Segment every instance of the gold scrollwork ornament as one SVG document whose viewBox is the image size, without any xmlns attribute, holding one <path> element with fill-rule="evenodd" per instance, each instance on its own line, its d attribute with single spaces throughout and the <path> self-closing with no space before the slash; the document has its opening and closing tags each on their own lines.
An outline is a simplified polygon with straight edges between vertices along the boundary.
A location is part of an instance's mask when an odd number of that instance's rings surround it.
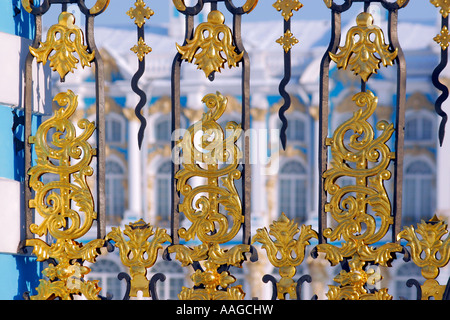
<svg viewBox="0 0 450 320">
<path fill-rule="evenodd" d="M 42 279 L 37 289 L 38 294 L 30 299 L 53 299 L 57 297 L 64 299 L 72 299 L 74 295 L 83 295 L 88 299 L 99 299 L 98 294 L 101 289 L 97 285 L 97 281 L 84 281 L 84 276 L 89 273 L 90 269 L 82 265 L 81 261 L 94 262 L 104 244 L 104 240 L 98 239 L 82 244 L 74 241 L 88 232 L 97 216 L 94 210 L 94 201 L 85 177 L 94 174 L 90 164 L 95 151 L 87 141 L 92 135 L 95 129 L 95 124 L 85 119 L 78 121 L 78 127 L 84 131 L 78 136 L 74 125 L 69 119 L 77 109 L 77 96 L 70 90 L 56 95 L 54 100 L 61 106 L 67 106 L 56 111 L 55 115 L 40 125 L 35 136 L 29 138 L 29 142 L 34 144 L 37 157 L 36 164 L 29 170 L 30 180 L 30 186 L 35 192 L 35 196 L 28 204 L 44 219 L 38 224 L 32 224 L 29 229 L 37 235 L 41 236 L 50 234 L 56 241 L 50 245 L 40 239 L 27 239 L 25 245 L 33 248 L 33 252 L 37 257 L 37 261 L 45 261 L 52 258 L 57 264 L 50 263 L 43 273 L 49 280 Z M 47 174 L 53 174 L 60 179 L 44 183 L 40 179 Z M 47 141 L 49 134 L 55 128 L 51 141 Z M 70 163 L 72 159 L 76 160 L 75 164 Z M 85 217 L 79 216 L 82 211 Z"/>
<path fill-rule="evenodd" d="M 199 69 L 203 70 L 207 78 L 213 72 L 220 72 L 227 62 L 229 68 L 236 67 L 243 57 L 243 52 L 239 54 L 235 52 L 236 48 L 233 44 L 233 38 L 231 29 L 224 24 L 225 18 L 221 11 L 213 10 L 208 15 L 207 22 L 202 23 L 196 28 L 192 39 L 186 39 L 187 44 L 183 46 L 176 44 L 178 52 L 182 55 L 181 58 L 191 63 L 195 58 L 195 63 Z M 222 53 L 226 56 L 224 57 L 220 54 Z"/>
<path fill-rule="evenodd" d="M 233 122 L 227 123 L 225 128 L 228 136 L 226 136 L 224 130 L 217 122 L 226 110 L 228 100 L 218 92 L 215 94 L 208 94 L 202 100 L 210 110 L 203 114 L 202 120 L 193 124 L 186 132 L 177 145 L 182 151 L 183 168 L 174 175 L 177 180 L 177 189 L 184 197 L 183 201 L 179 206 L 179 211 L 183 213 L 192 224 L 188 229 L 182 227 L 178 231 L 179 236 L 187 241 L 197 236 L 199 240 L 205 243 L 225 243 L 232 240 L 239 231 L 243 222 L 242 208 L 240 199 L 234 181 L 241 178 L 241 173 L 238 169 L 239 160 L 243 156 L 236 143 L 242 132 L 241 126 Z M 189 184 L 193 177 L 199 177 L 207 180 L 207 184 L 193 187 Z M 221 207 L 226 213 L 221 212 Z M 200 140 L 196 139 L 200 136 Z"/>
<path fill-rule="evenodd" d="M 324 230 L 324 236 L 332 241 L 344 240 L 341 248 L 328 244 L 319 244 L 317 249 L 326 253 L 329 260 L 334 266 L 345 258 L 358 255 L 361 261 L 373 261 L 378 264 L 385 265 L 392 259 L 391 253 L 401 251 L 401 246 L 393 243 L 387 243 L 377 249 L 368 246 L 379 241 L 386 235 L 393 220 L 391 213 L 391 205 L 383 181 L 390 179 L 391 174 L 387 167 L 395 157 L 395 153 L 391 152 L 387 144 L 394 131 L 393 124 L 389 124 L 385 121 L 380 121 L 376 127 L 380 132 L 376 138 L 374 130 L 368 120 L 376 110 L 378 99 L 371 91 L 357 93 L 353 98 L 358 107 L 363 108 L 353 113 L 353 117 L 346 121 L 336 129 L 332 138 L 326 140 L 327 145 L 331 146 L 331 159 L 330 168 L 323 173 L 325 191 L 330 195 L 330 200 L 325 205 L 325 211 L 330 212 L 332 217 L 338 223 L 335 228 L 328 228 Z M 343 186 L 339 185 L 343 178 L 350 179 L 355 183 Z M 344 138 L 348 132 L 353 132 L 349 139 Z M 377 222 L 370 210 L 377 216 Z"/>
<path fill-rule="evenodd" d="M 344 46 L 339 48 L 340 52 L 334 54 L 330 52 L 329 54 L 332 60 L 336 63 L 338 68 L 346 69 L 350 66 L 355 75 L 360 75 L 363 81 L 367 81 L 372 74 L 377 72 L 382 62 L 385 67 L 392 66 L 394 60 L 398 54 L 398 48 L 391 52 L 389 49 L 389 45 L 385 44 L 383 30 L 377 26 L 373 25 L 373 16 L 369 13 L 363 12 L 358 15 L 356 20 L 357 26 L 350 29 L 346 36 L 346 41 Z"/>
<path fill-rule="evenodd" d="M 79 27 L 75 25 L 75 18 L 71 13 L 65 12 L 60 13 L 58 24 L 51 26 L 47 34 L 47 39 L 43 44 L 42 41 L 39 48 L 30 47 L 30 52 L 36 57 L 38 62 L 41 62 L 45 65 L 49 59 L 50 61 L 50 66 L 53 71 L 57 71 L 62 79 L 70 72 L 76 69 L 76 64 L 80 61 L 83 68 L 87 66 L 89 67 L 95 56 L 95 52 L 89 53 L 87 50 L 87 46 L 84 45 L 84 36 L 82 31 Z M 73 55 L 74 51 L 78 54 L 79 60 Z"/>
</svg>

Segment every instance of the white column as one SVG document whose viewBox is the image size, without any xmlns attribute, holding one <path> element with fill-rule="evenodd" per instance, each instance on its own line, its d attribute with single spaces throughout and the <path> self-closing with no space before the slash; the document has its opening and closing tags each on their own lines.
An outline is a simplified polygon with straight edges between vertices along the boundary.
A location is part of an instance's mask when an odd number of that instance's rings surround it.
<svg viewBox="0 0 450 320">
<path fill-rule="evenodd" d="M 142 172 L 141 159 L 138 143 L 138 134 L 140 123 L 135 116 L 133 111 L 132 116 L 126 118 L 129 120 L 128 125 L 128 209 L 125 214 L 125 219 L 134 221 L 142 218 L 142 193 L 143 191 L 141 187 Z M 134 111 L 129 109 L 127 110 Z"/>
<path fill-rule="evenodd" d="M 449 167 L 450 159 L 450 133 L 448 129 L 447 130 L 443 143 L 442 147 L 437 146 L 437 157 L 436 180 L 436 213 L 441 219 L 445 217 L 450 217 L 450 165 Z M 443 107 L 444 111 L 449 104 L 449 102 L 445 102 Z"/>
</svg>

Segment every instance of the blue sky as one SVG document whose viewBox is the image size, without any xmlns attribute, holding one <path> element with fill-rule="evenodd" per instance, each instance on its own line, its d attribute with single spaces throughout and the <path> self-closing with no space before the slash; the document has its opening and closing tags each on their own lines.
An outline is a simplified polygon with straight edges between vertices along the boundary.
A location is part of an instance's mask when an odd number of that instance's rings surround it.
<svg viewBox="0 0 450 320">
<path fill-rule="evenodd" d="M 114 24 L 123 26 L 132 23 L 129 17 L 125 14 L 128 9 L 134 5 L 135 0 L 111 0 L 110 5 L 105 13 L 104 13 L 97 18 L 97 24 L 110 26 Z M 437 18 L 439 9 L 434 7 L 428 0 L 411 0 L 407 7 L 400 10 L 400 18 L 403 20 L 431 20 Z M 322 0 L 300 0 L 304 6 L 294 15 L 294 19 L 328 19 L 330 14 Z M 281 15 L 271 6 L 276 0 L 260 0 L 255 10 L 248 15 L 244 17 L 244 21 L 253 21 L 276 20 L 281 19 Z M 145 0 L 148 6 L 155 11 L 155 15 L 149 20 L 155 23 L 161 23 L 167 21 L 169 13 L 169 4 L 172 0 Z M 242 4 L 246 0 L 233 0 L 236 5 Z M 360 8 L 362 4 L 356 3 L 352 6 Z M 339 4 L 344 0 L 334 0 Z M 347 17 L 343 16 L 344 20 Z"/>
</svg>

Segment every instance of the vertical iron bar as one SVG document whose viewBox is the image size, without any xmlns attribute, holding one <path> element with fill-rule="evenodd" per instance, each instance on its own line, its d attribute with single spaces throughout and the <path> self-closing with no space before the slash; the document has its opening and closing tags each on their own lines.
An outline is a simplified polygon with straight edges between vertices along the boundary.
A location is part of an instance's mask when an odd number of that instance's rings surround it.
<svg viewBox="0 0 450 320">
<path fill-rule="evenodd" d="M 449 96 L 449 91 L 448 87 L 444 84 L 440 82 L 439 78 L 441 73 L 446 67 L 448 63 L 448 48 L 445 49 L 441 47 L 441 60 L 439 64 L 435 69 L 432 74 L 432 80 L 433 84 L 436 88 L 442 92 L 435 102 L 435 110 L 437 114 L 441 117 L 441 120 L 438 133 L 440 146 L 442 146 L 445 134 L 445 128 L 448 118 L 447 113 L 442 110 L 442 106 L 443 102 L 447 100 Z M 441 22 L 441 29 L 449 26 L 449 18 L 448 16 L 445 18 L 442 17 Z"/>
<path fill-rule="evenodd" d="M 142 60 L 138 59 L 138 70 L 133 76 L 131 81 L 131 85 L 132 89 L 140 98 L 139 102 L 135 108 L 135 116 L 139 119 L 140 123 L 140 127 L 138 133 L 138 143 L 139 149 L 141 149 L 144 137 L 145 127 L 146 129 L 147 123 L 146 118 L 143 116 L 142 111 L 147 102 L 147 97 L 145 92 L 140 88 L 139 89 L 138 83 L 145 71 L 145 54 L 142 58 Z M 137 41 L 141 40 L 139 39 L 145 40 L 144 34 L 145 34 L 144 30 L 144 26 L 140 27 L 137 27 Z"/>
<path fill-rule="evenodd" d="M 284 113 L 290 108 L 291 104 L 291 98 L 289 94 L 286 90 L 286 87 L 289 82 L 291 78 L 291 50 L 286 51 L 288 52 L 284 51 L 284 76 L 280 83 L 279 88 L 279 94 L 283 97 L 284 101 L 283 105 L 279 108 L 279 118 L 282 122 L 282 126 L 280 130 L 280 138 L 283 150 L 287 149 L 286 148 L 287 140 L 287 136 L 286 132 L 288 127 L 288 121 Z M 291 29 L 291 19 L 287 20 L 289 21 L 284 20 L 284 34 Z"/>
<path fill-rule="evenodd" d="M 397 235 L 401 229 L 402 201 L 403 176 L 404 140 L 405 118 L 406 96 L 406 63 L 404 54 L 398 39 L 398 9 L 389 10 L 389 40 L 392 46 L 398 50 L 398 54 L 396 59 L 397 65 L 397 88 L 396 115 L 395 146 L 395 153 L 394 180 L 394 200 L 393 213 L 394 219 L 392 237 L 392 242 L 397 242 Z"/>
<path fill-rule="evenodd" d="M 243 193 L 242 197 L 244 221 L 243 228 L 243 244 L 251 244 L 251 174 L 250 151 L 250 136 L 244 133 L 250 128 L 250 64 L 248 52 L 245 49 L 242 40 L 241 26 L 242 14 L 237 12 L 233 12 L 233 35 L 236 46 L 239 52 L 243 52 L 242 65 L 242 82 L 241 86 L 242 92 L 242 114 L 241 123 L 244 134 L 244 160 L 242 174 L 242 181 Z"/>
<path fill-rule="evenodd" d="M 173 61 L 171 79 L 171 102 L 172 108 L 171 117 L 172 135 L 180 128 L 181 110 L 180 99 L 181 65 L 182 63 L 181 54 L 177 53 Z M 177 189 L 177 181 L 175 178 L 175 174 L 180 170 L 180 163 L 172 161 L 171 184 L 172 182 L 171 191 L 171 230 L 172 244 L 179 244 L 179 237 L 178 233 L 179 225 L 179 212 L 178 207 L 180 200 L 180 195 Z M 190 39 L 194 31 L 194 16 L 186 13 L 185 38 L 183 46 L 187 43 L 186 39 Z M 175 151 L 176 139 L 177 137 L 173 137 L 171 144 L 172 153 Z"/>
<path fill-rule="evenodd" d="M 94 64 L 95 66 L 96 113 L 97 135 L 97 220 L 97 238 L 102 239 L 106 236 L 106 222 L 105 193 L 105 161 L 106 157 L 105 150 L 105 111 L 104 70 L 103 60 L 102 59 L 99 51 L 96 46 L 94 36 L 94 16 L 86 13 L 86 39 L 88 47 L 91 52 L 95 52 Z"/>
<path fill-rule="evenodd" d="M 29 184 L 30 178 L 28 172 L 32 166 L 32 146 L 29 142 L 29 139 L 32 135 L 32 115 L 33 93 L 32 65 L 34 57 L 29 50 L 26 60 L 25 69 L 24 106 L 23 104 L 24 112 L 24 188 L 24 198 L 25 228 L 25 239 L 32 239 L 34 236 L 30 229 L 30 226 L 33 222 L 33 209 L 29 207 L 29 201 L 33 198 L 32 194 L 33 194 L 32 190 Z M 33 14 L 35 18 L 35 35 L 32 47 L 34 48 L 38 48 L 42 37 L 42 18 L 41 14 Z"/>
<path fill-rule="evenodd" d="M 319 113 L 319 152 L 318 156 L 319 160 L 319 178 L 318 176 L 319 186 L 318 208 L 319 212 L 318 218 L 319 243 L 326 243 L 326 239 L 323 235 L 323 232 L 327 226 L 327 216 L 325 210 L 325 204 L 327 201 L 327 195 L 324 189 L 324 179 L 321 174 L 327 170 L 328 154 L 328 149 L 326 144 L 326 140 L 328 136 L 329 108 L 329 72 L 331 59 L 328 52 L 336 53 L 337 49 L 338 49 L 341 35 L 341 13 L 332 8 L 331 24 L 332 28 L 331 37 L 329 46 L 324 55 L 321 62 L 320 73 L 320 90 Z"/>
</svg>

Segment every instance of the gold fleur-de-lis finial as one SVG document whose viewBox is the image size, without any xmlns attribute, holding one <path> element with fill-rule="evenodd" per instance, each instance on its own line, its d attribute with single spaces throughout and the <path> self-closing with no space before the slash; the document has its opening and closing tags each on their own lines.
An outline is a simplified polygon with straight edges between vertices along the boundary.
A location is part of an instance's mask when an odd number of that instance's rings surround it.
<svg viewBox="0 0 450 320">
<path fill-rule="evenodd" d="M 186 40 L 187 44 L 183 46 L 176 44 L 177 50 L 182 56 L 181 58 L 191 63 L 195 57 L 195 63 L 199 69 L 203 70 L 207 78 L 213 71 L 220 72 L 227 61 L 229 68 L 236 67 L 238 63 L 243 57 L 243 52 L 239 54 L 235 52 L 235 47 L 233 44 L 233 38 L 231 29 L 224 24 L 225 18 L 221 11 L 213 10 L 208 15 L 207 22 L 201 23 L 195 30 L 193 38 Z M 225 57 L 220 54 L 223 53 Z"/>
<path fill-rule="evenodd" d="M 145 23 L 145 19 L 150 19 L 150 17 L 154 15 L 154 11 L 147 7 L 146 8 L 146 3 L 142 0 L 136 0 L 135 4 L 135 8 L 130 8 L 126 13 L 131 19 L 135 19 L 135 23 L 140 29 Z"/>
<path fill-rule="evenodd" d="M 95 58 L 95 52 L 89 53 L 87 50 L 87 46 L 84 45 L 84 38 L 82 30 L 74 24 L 75 22 L 75 18 L 71 13 L 63 12 L 59 15 L 58 24 L 51 26 L 49 30 L 48 29 L 47 40 L 43 43 L 41 43 L 39 48 L 30 47 L 31 54 L 37 58 L 37 62 L 41 62 L 45 65 L 49 59 L 50 61 L 50 66 L 53 71 L 57 71 L 62 79 L 70 72 L 76 69 L 76 64 L 80 61 L 83 68 L 86 66 L 90 66 L 90 62 Z M 74 51 L 78 54 L 79 60 L 73 55 Z M 55 53 L 51 55 L 52 51 Z"/>
<path fill-rule="evenodd" d="M 357 26 L 351 28 L 347 33 L 345 45 L 339 48 L 339 52 L 335 54 L 329 53 L 332 60 L 336 63 L 338 68 L 346 69 L 350 65 L 352 70 L 356 75 L 360 75 L 363 81 L 367 81 L 369 77 L 379 69 L 382 62 L 385 67 L 391 66 L 398 53 L 398 49 L 395 49 L 392 53 L 389 49 L 389 45 L 385 44 L 383 31 L 377 26 L 373 24 L 373 16 L 369 13 L 364 12 L 359 14 L 356 20 Z"/>
</svg>

